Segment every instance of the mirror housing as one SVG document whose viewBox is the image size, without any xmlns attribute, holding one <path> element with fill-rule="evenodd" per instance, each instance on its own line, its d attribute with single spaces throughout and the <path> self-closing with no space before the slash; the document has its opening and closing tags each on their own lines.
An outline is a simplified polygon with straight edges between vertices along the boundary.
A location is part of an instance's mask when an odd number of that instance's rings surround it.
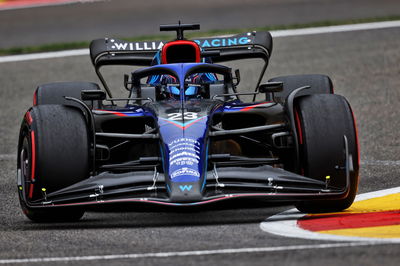
<svg viewBox="0 0 400 266">
<path fill-rule="evenodd" d="M 260 85 L 258 91 L 261 93 L 272 93 L 279 92 L 283 91 L 283 82 L 269 82 Z"/>
<path fill-rule="evenodd" d="M 238 69 L 236 69 L 234 73 L 235 73 L 235 78 L 233 79 L 237 81 L 234 83 L 234 86 L 237 86 L 240 82 L 241 79 L 240 74 L 240 70 Z"/>
<path fill-rule="evenodd" d="M 104 91 L 100 90 L 82 90 L 81 93 L 81 97 L 83 101 L 94 101 L 98 100 L 101 101 L 106 99 L 106 94 Z"/>
</svg>

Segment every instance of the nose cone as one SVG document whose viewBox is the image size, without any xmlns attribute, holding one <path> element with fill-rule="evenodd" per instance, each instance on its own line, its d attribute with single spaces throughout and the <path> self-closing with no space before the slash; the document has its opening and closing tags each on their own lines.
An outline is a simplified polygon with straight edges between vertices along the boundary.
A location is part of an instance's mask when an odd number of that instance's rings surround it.
<svg viewBox="0 0 400 266">
<path fill-rule="evenodd" d="M 163 163 L 165 178 L 168 191 L 172 201 L 177 202 L 186 202 L 197 201 L 202 198 L 202 191 L 204 187 L 207 169 L 208 140 L 207 135 L 210 113 L 209 115 L 211 102 L 196 100 L 191 101 L 185 101 L 183 108 L 179 101 L 166 101 L 164 105 L 158 104 L 158 119 L 159 131 L 162 142 L 161 145 L 164 160 Z"/>
<path fill-rule="evenodd" d="M 167 122 L 169 125 L 160 126 L 160 131 L 164 141 L 164 159 L 165 178 L 169 187 L 171 201 L 176 202 L 188 202 L 197 201 L 202 198 L 202 185 L 204 184 L 206 169 L 207 145 L 205 138 L 207 123 L 207 119 L 203 118 L 195 123 L 183 125 L 178 125 Z"/>
</svg>

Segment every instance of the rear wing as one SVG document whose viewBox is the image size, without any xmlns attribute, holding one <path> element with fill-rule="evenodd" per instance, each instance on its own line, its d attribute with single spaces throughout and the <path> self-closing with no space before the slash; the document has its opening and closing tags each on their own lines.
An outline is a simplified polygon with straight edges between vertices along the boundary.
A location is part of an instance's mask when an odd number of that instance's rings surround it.
<svg viewBox="0 0 400 266">
<path fill-rule="evenodd" d="M 156 41 L 128 42 L 116 39 L 106 38 L 92 41 L 90 45 L 90 54 L 92 62 L 95 67 L 99 67 L 103 65 L 129 65 L 150 66 L 156 52 L 160 50 L 167 41 Z M 203 51 L 219 50 L 219 55 L 212 55 L 213 62 L 218 62 L 242 59 L 247 58 L 261 58 L 268 61 L 272 50 L 272 38 L 269 32 L 251 32 L 247 33 L 230 36 L 206 38 L 200 38 L 192 40 L 201 47 Z"/>
<path fill-rule="evenodd" d="M 229 36 L 193 39 L 202 49 L 203 57 L 211 57 L 214 63 L 243 59 L 258 58 L 263 59 L 265 63 L 258 81 L 256 88 L 257 89 L 261 81 L 267 67 L 270 56 L 272 52 L 273 44 L 271 35 L 268 31 L 263 32 L 251 32 Z M 90 45 L 90 52 L 91 60 L 95 68 L 96 72 L 109 96 L 112 97 L 111 92 L 106 82 L 100 72 L 101 67 L 107 65 L 150 66 L 156 53 L 169 41 L 156 41 L 128 42 L 121 40 L 109 38 L 93 40 Z"/>
</svg>

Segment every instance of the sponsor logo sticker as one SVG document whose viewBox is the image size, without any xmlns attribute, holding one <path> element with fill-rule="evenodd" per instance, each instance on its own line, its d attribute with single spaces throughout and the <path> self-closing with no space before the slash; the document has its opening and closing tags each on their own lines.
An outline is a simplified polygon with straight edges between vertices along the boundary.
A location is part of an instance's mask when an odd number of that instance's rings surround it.
<svg viewBox="0 0 400 266">
<path fill-rule="evenodd" d="M 185 167 L 184 167 L 174 171 L 171 175 L 171 177 L 172 179 L 177 177 L 179 176 L 188 175 L 198 177 L 200 177 L 200 173 L 197 171 L 196 170 Z"/>
<path fill-rule="evenodd" d="M 125 42 L 113 39 L 111 39 L 111 49 L 122 51 L 151 51 L 160 50 L 164 45 L 164 41 L 134 42 Z M 194 40 L 194 42 L 198 44 L 201 48 L 213 48 L 234 46 L 250 44 L 253 41 L 247 37 L 228 37 L 226 38 L 220 38 L 202 39 Z"/>
<path fill-rule="evenodd" d="M 191 185 L 180 185 L 179 187 L 182 192 L 186 191 L 184 190 L 190 191 L 191 191 L 191 190 L 193 186 Z"/>
</svg>

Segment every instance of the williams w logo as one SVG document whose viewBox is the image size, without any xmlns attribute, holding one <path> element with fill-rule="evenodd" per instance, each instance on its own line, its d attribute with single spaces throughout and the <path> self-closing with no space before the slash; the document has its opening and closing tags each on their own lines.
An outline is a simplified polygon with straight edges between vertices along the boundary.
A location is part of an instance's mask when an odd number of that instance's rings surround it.
<svg viewBox="0 0 400 266">
<path fill-rule="evenodd" d="M 191 191 L 192 187 L 192 185 L 180 185 L 179 187 L 182 192 L 186 191 L 184 190 Z"/>
</svg>

